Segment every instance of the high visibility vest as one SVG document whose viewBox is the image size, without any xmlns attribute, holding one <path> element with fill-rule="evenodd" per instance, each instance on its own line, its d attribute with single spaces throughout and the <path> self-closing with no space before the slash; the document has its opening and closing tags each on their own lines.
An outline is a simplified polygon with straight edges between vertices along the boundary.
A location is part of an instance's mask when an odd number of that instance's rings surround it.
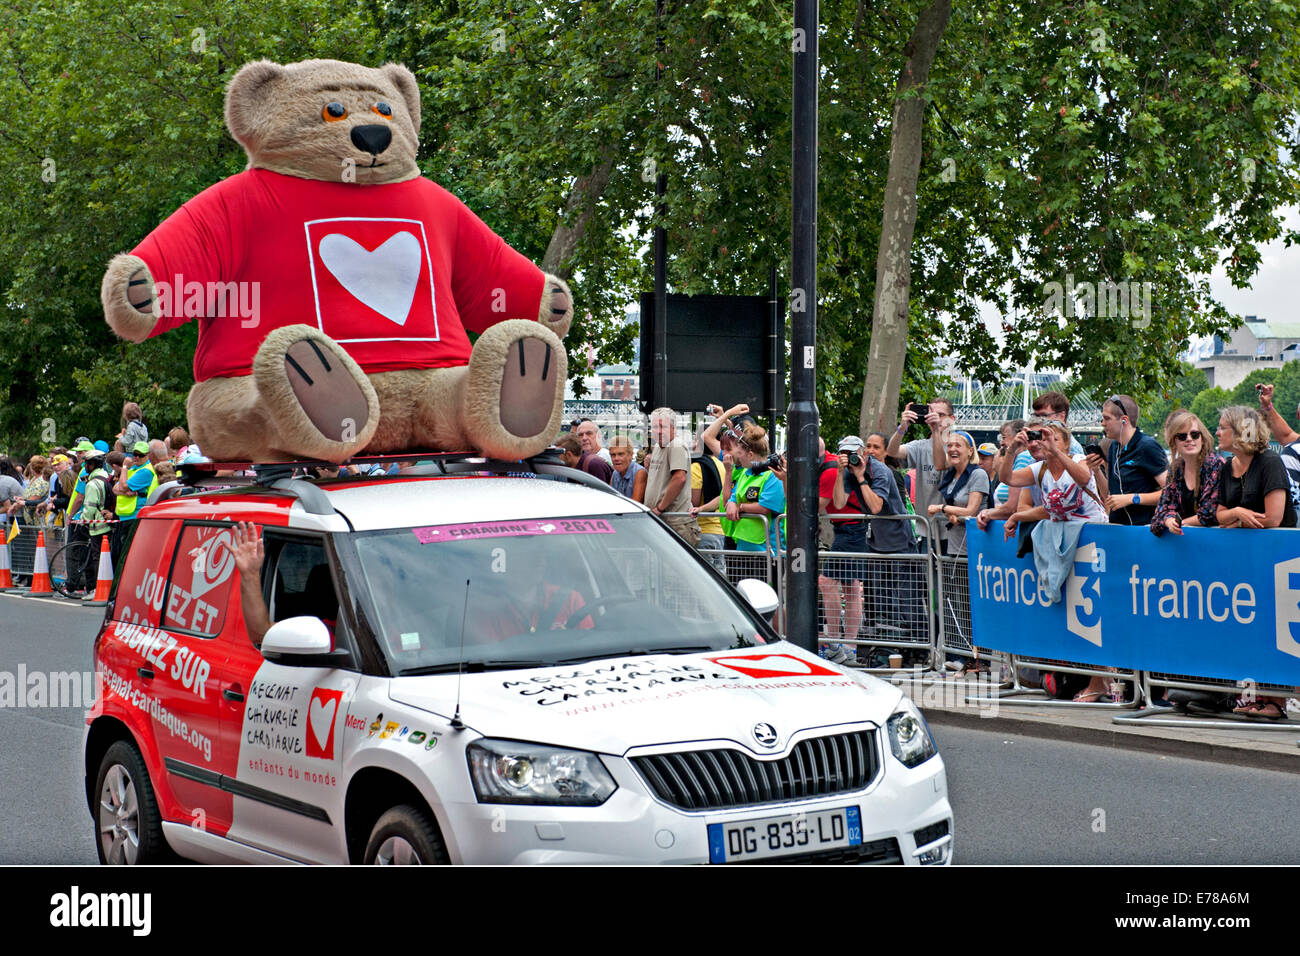
<svg viewBox="0 0 1300 956">
<path fill-rule="evenodd" d="M 132 468 L 128 474 L 128 479 L 143 469 L 147 469 L 153 477 L 149 488 L 141 495 L 129 494 L 117 495 L 115 510 L 118 517 L 122 519 L 133 519 L 147 501 L 150 494 L 157 488 L 159 483 L 157 475 L 151 463 Z"/>
<path fill-rule="evenodd" d="M 767 470 L 757 475 L 744 468 L 735 483 L 735 499 L 739 504 L 750 503 L 758 503 L 764 484 L 773 477 L 771 471 Z M 736 540 L 761 545 L 765 542 L 765 524 L 758 516 L 748 516 L 732 523 L 734 528 L 729 535 Z M 775 515 L 768 520 L 775 521 Z"/>
</svg>

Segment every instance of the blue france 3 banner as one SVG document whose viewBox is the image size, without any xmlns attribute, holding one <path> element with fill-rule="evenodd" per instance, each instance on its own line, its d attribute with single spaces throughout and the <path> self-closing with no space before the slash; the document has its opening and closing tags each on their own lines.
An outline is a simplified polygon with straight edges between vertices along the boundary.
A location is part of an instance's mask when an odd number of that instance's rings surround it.
<svg viewBox="0 0 1300 956">
<path fill-rule="evenodd" d="M 1090 524 L 1084 528 L 1072 570 L 1057 604 L 1040 594 L 1033 557 L 1016 558 L 1017 540 L 1004 541 L 1001 521 L 984 533 L 968 520 L 968 567 L 973 634 L 976 645 L 1023 655 L 1163 673 L 1300 686 L 1300 530 L 1186 529 L 1183 537 L 1167 534 L 1158 539 L 1146 528 Z"/>
</svg>

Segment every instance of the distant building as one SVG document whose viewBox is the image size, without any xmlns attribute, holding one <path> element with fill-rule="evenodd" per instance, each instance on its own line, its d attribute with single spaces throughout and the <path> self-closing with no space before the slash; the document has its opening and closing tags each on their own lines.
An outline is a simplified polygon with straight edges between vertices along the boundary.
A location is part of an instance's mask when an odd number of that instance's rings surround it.
<svg viewBox="0 0 1300 956">
<path fill-rule="evenodd" d="M 1300 358 L 1300 323 L 1268 321 L 1253 315 L 1246 315 L 1242 326 L 1226 337 L 1215 335 L 1194 340 L 1181 357 L 1206 373 L 1210 386 L 1231 390 L 1248 376 L 1252 370 L 1260 368 L 1280 368 L 1286 362 Z"/>
</svg>

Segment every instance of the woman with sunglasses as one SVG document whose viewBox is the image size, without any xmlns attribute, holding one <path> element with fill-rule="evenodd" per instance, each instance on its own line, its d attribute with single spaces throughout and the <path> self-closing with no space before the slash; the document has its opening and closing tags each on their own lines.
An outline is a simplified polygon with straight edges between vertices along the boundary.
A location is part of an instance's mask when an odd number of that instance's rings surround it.
<svg viewBox="0 0 1300 956">
<path fill-rule="evenodd" d="M 1167 531 L 1181 536 L 1183 526 L 1214 526 L 1218 524 L 1217 511 L 1220 492 L 1220 478 L 1224 462 L 1223 457 L 1211 449 L 1207 429 L 1197 416 L 1184 408 L 1169 414 L 1164 425 L 1164 436 L 1173 456 L 1169 479 L 1163 490 L 1150 526 L 1157 537 Z"/>
</svg>

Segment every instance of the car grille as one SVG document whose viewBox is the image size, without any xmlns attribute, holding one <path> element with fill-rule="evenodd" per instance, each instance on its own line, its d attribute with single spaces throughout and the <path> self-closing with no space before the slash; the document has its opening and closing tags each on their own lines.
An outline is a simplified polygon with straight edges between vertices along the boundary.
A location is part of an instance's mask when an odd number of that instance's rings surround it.
<svg viewBox="0 0 1300 956">
<path fill-rule="evenodd" d="M 802 740 L 787 756 L 772 760 L 758 760 L 737 749 L 706 750 L 633 757 L 632 762 L 655 796 L 672 806 L 687 810 L 713 810 L 784 802 L 822 797 L 864 789 L 876 776 L 879 766 L 875 733 L 870 730 Z"/>
</svg>

